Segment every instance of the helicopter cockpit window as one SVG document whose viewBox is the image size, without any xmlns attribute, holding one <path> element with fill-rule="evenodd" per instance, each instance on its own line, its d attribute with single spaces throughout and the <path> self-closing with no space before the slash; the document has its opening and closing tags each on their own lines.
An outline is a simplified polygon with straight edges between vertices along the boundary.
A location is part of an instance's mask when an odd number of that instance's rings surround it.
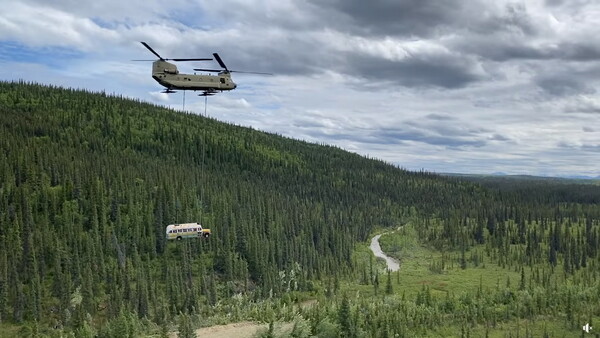
<svg viewBox="0 0 600 338">
<path fill-rule="evenodd" d="M 220 82 L 223 84 L 225 84 L 225 78 L 220 78 Z"/>
</svg>

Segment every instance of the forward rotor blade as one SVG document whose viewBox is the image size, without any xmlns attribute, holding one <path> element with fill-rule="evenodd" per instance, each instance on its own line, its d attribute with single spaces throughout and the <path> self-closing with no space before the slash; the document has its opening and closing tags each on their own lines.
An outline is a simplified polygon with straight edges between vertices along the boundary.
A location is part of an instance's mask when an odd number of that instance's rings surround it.
<svg viewBox="0 0 600 338">
<path fill-rule="evenodd" d="M 137 59 L 133 60 L 130 61 L 157 61 L 155 60 L 146 60 Z"/>
<path fill-rule="evenodd" d="M 142 44 L 155 55 L 161 60 L 165 60 L 156 52 L 145 42 L 141 41 L 141 45 Z"/>
<path fill-rule="evenodd" d="M 218 54 L 219 53 L 213 53 L 214 58 L 216 59 L 220 66 L 226 70 L 227 72 L 228 70 L 226 66 Z"/>
<path fill-rule="evenodd" d="M 213 59 L 211 58 L 185 58 L 181 59 L 179 58 L 177 59 L 166 59 L 164 60 L 181 61 L 210 61 Z"/>
<path fill-rule="evenodd" d="M 197 68 L 193 70 L 198 71 L 216 72 L 220 72 L 224 70 L 208 69 L 197 69 Z"/>
</svg>

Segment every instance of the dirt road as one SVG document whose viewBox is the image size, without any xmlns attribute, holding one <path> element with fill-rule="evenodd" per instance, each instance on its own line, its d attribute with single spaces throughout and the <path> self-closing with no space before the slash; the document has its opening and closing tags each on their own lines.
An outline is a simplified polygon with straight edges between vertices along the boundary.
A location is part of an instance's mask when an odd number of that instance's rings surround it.
<svg viewBox="0 0 600 338">
<path fill-rule="evenodd" d="M 259 324 L 251 322 L 241 322 L 224 325 L 218 325 L 196 330 L 197 337 L 208 338 L 252 338 L 259 330 L 268 328 L 268 324 Z M 168 336 L 171 338 L 176 338 L 178 333 L 172 333 Z"/>
</svg>

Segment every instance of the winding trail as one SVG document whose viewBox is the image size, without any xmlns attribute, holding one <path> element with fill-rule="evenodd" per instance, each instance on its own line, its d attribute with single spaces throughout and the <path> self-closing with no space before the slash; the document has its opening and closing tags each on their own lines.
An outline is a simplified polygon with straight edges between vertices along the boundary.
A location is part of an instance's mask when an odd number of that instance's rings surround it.
<svg viewBox="0 0 600 338">
<path fill-rule="evenodd" d="M 386 262 L 388 269 L 392 271 L 393 272 L 399 270 L 400 266 L 399 262 L 393 258 L 388 256 L 383 252 L 379 243 L 380 234 L 373 237 L 371 241 L 370 248 L 373 252 L 376 257 L 378 257 L 383 258 Z"/>
</svg>

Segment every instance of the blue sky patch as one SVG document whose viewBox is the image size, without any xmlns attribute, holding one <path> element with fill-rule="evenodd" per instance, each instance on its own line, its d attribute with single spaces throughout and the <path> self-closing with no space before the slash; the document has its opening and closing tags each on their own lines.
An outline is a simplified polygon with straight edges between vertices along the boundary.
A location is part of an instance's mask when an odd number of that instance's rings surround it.
<svg viewBox="0 0 600 338">
<path fill-rule="evenodd" d="M 30 47 L 14 41 L 0 41 L 0 61 L 28 63 L 32 63 L 44 65 L 55 68 L 66 68 L 66 63 L 73 60 L 77 60 L 83 58 L 85 54 L 77 50 L 63 47 L 38 47 L 40 48 Z"/>
<path fill-rule="evenodd" d="M 183 9 L 174 9 L 168 12 L 167 18 L 175 21 L 190 28 L 204 30 L 208 30 L 210 27 L 217 26 L 215 20 L 210 20 L 210 18 L 204 14 L 204 11 L 198 6 L 192 6 L 194 7 Z"/>
</svg>

